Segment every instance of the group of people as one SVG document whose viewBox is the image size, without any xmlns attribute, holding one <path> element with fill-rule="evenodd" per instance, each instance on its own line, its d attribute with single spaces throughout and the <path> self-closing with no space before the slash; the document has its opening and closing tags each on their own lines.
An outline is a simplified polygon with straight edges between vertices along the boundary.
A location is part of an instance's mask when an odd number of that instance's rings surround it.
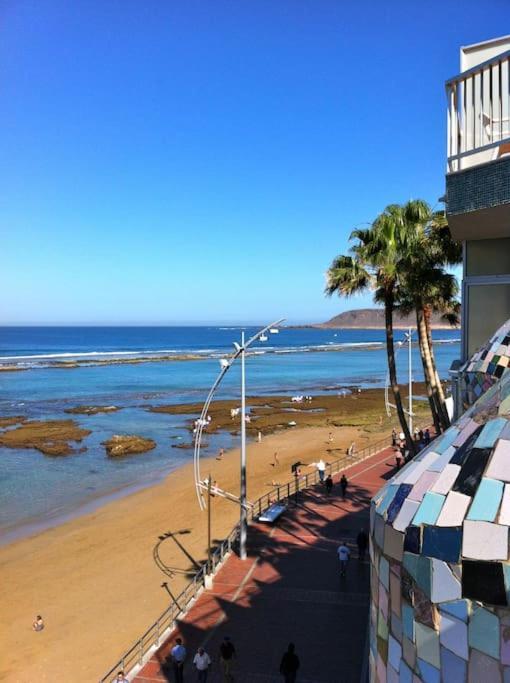
<svg viewBox="0 0 510 683">
<path fill-rule="evenodd" d="M 175 639 L 175 644 L 165 662 L 173 667 L 174 683 L 184 683 L 184 669 L 187 658 L 187 651 L 181 637 Z M 233 681 L 232 666 L 237 654 L 234 645 L 229 637 L 225 636 L 219 647 L 219 659 L 225 681 Z M 299 659 L 295 652 L 295 645 L 291 642 L 281 659 L 280 672 L 284 679 L 285 683 L 294 683 L 300 664 Z M 197 682 L 206 683 L 209 670 L 212 664 L 212 659 L 203 647 L 199 647 L 192 661 L 193 666 L 197 674 Z M 123 672 L 119 672 L 118 676 L 124 676 Z M 124 677 L 116 680 L 124 682 Z"/>
<path fill-rule="evenodd" d="M 405 440 L 405 436 L 402 431 L 399 435 L 394 428 L 393 430 L 391 439 L 393 448 L 395 449 L 395 457 L 397 470 L 399 468 L 410 459 L 411 455 Z M 430 444 L 431 440 L 430 430 L 427 428 L 424 430 L 415 428 L 413 435 L 413 440 L 418 452 Z"/>
<path fill-rule="evenodd" d="M 316 467 L 319 477 L 320 483 L 324 484 L 326 489 L 326 493 L 330 495 L 332 491 L 334 485 L 331 473 L 326 476 L 326 469 L 328 464 L 322 458 L 316 463 Z M 339 482 L 341 494 L 343 499 L 345 500 L 348 484 L 347 478 L 344 473 Z"/>
</svg>

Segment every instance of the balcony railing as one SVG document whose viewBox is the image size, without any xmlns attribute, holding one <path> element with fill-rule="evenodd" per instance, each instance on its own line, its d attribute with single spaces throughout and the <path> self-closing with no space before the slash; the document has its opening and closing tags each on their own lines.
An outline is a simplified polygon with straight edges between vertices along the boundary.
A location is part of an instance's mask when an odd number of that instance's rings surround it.
<svg viewBox="0 0 510 683">
<path fill-rule="evenodd" d="M 510 102 L 509 73 L 510 51 L 507 51 L 472 68 L 447 81 L 446 88 L 448 103 L 448 129 L 447 136 L 448 174 L 492 161 L 510 153 Z"/>
</svg>

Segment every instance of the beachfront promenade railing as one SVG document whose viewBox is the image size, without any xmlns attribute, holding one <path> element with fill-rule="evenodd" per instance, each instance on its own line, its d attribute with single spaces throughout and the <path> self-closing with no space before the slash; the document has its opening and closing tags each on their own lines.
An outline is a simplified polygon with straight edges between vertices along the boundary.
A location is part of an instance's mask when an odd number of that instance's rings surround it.
<svg viewBox="0 0 510 683">
<path fill-rule="evenodd" d="M 190 582 L 180 594 L 129 650 L 118 660 L 100 681 L 100 683 L 110 683 L 121 669 L 127 675 L 142 666 L 164 640 L 166 640 L 175 628 L 178 619 L 186 614 L 204 588 L 206 580 L 207 564 L 206 561 L 195 574 Z M 297 495 L 302 491 L 319 483 L 319 474 L 316 469 L 314 472 L 302 475 L 275 487 L 252 503 L 248 515 L 249 521 L 253 521 L 272 504 L 278 501 L 286 501 Z M 391 444 L 391 434 L 350 455 L 345 455 L 327 465 L 327 472 L 333 475 L 378 453 Z M 211 558 L 211 574 L 215 573 L 229 554 L 237 545 L 240 525 L 236 525 L 227 537 L 216 547 Z"/>
</svg>

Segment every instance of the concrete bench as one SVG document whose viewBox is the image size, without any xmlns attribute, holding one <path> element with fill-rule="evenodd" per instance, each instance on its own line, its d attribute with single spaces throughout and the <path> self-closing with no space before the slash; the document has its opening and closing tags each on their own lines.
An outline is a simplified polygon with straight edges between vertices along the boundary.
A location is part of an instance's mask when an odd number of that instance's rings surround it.
<svg viewBox="0 0 510 683">
<path fill-rule="evenodd" d="M 258 518 L 259 522 L 273 523 L 281 516 L 286 509 L 286 505 L 282 503 L 275 503 L 262 513 Z"/>
</svg>

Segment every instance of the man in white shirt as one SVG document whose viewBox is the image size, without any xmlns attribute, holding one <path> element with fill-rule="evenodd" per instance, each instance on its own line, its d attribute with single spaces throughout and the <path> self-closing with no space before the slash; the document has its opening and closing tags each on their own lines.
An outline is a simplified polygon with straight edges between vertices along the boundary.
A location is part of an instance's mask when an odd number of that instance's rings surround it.
<svg viewBox="0 0 510 683">
<path fill-rule="evenodd" d="M 183 683 L 183 671 L 184 663 L 186 656 L 186 650 L 182 643 L 182 639 L 179 637 L 177 637 L 175 646 L 171 649 L 171 659 L 173 664 L 175 683 Z"/>
<path fill-rule="evenodd" d="M 317 470 L 319 475 L 320 482 L 323 483 L 325 478 L 326 463 L 325 465 L 325 463 L 321 458 L 316 465 Z"/>
<path fill-rule="evenodd" d="M 209 656 L 201 646 L 197 652 L 194 658 L 193 663 L 197 670 L 198 676 L 198 681 L 201 683 L 205 683 L 207 680 L 208 669 L 211 664 L 211 660 Z"/>
<path fill-rule="evenodd" d="M 343 540 L 341 544 L 338 548 L 337 551 L 340 563 L 340 574 L 342 577 L 346 575 L 346 570 L 350 555 L 350 550 L 347 546 Z"/>
</svg>

